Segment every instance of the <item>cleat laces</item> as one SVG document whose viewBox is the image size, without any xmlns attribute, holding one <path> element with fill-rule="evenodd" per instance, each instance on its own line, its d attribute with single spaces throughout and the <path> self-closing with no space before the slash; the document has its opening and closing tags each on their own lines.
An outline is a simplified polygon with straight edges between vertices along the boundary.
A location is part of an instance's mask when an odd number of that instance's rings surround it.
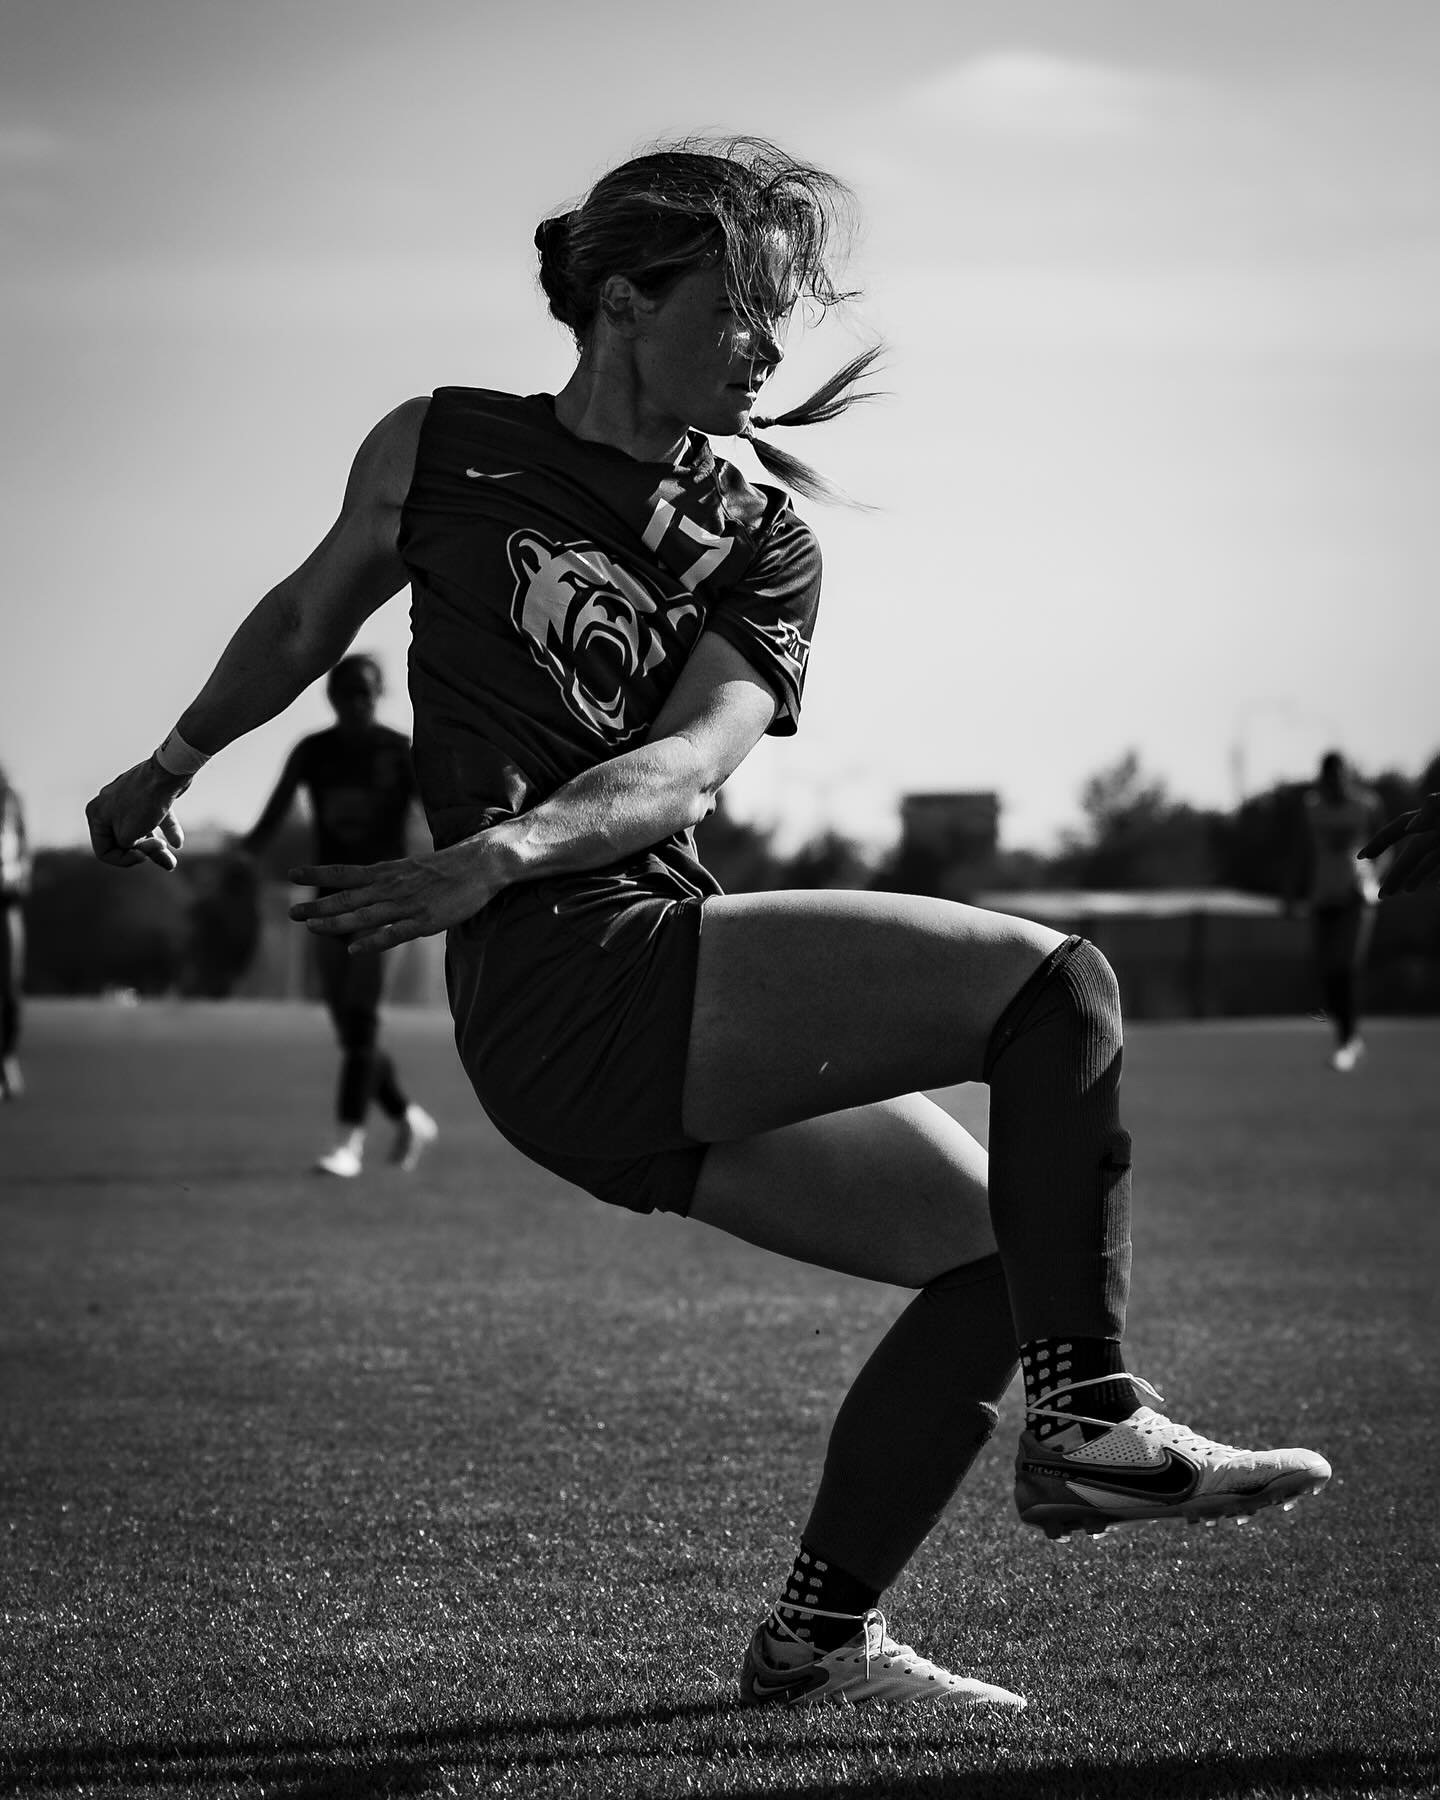
<svg viewBox="0 0 1440 1800">
<path fill-rule="evenodd" d="M 1119 1379 L 1127 1380 L 1157 1404 L 1163 1406 L 1165 1402 L 1164 1398 L 1153 1385 L 1139 1376 L 1127 1372 L 1118 1377 L 1113 1374 L 1060 1384 L 1041 1393 L 1036 1404 L 1026 1408 L 1026 1419 L 1044 1417 L 1071 1423 L 1094 1424 L 1108 1429 L 1114 1427 L 1118 1421 L 1102 1419 L 1045 1406 L 1043 1402 L 1083 1388 L 1103 1385 Z"/>
<path fill-rule="evenodd" d="M 869 1680 L 872 1659 L 883 1657 L 889 1647 L 896 1654 L 914 1654 L 905 1646 L 887 1644 L 888 1628 L 884 1613 L 878 1608 L 871 1608 L 859 1615 L 832 1611 L 800 1605 L 786 1601 L 785 1610 L 815 1617 L 857 1622 L 863 1626 L 865 1666 L 865 1680 Z M 800 1637 L 780 1616 L 777 1608 L 766 1625 L 809 1650 L 819 1658 L 827 1654 L 812 1643 Z M 872 1630 L 875 1634 L 872 1651 Z"/>
</svg>

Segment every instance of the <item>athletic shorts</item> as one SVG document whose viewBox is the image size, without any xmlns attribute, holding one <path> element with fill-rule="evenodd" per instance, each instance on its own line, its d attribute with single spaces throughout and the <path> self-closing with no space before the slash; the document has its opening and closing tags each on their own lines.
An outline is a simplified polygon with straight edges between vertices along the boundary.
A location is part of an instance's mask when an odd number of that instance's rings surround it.
<svg viewBox="0 0 1440 1800">
<path fill-rule="evenodd" d="M 460 1058 L 484 1110 L 505 1137 L 532 1160 L 603 1200 L 639 1212 L 688 1212 L 706 1146 L 683 1131 L 681 1113 L 702 910 L 701 898 L 614 869 L 517 885 L 448 936 L 446 965 L 447 985 Z"/>
</svg>

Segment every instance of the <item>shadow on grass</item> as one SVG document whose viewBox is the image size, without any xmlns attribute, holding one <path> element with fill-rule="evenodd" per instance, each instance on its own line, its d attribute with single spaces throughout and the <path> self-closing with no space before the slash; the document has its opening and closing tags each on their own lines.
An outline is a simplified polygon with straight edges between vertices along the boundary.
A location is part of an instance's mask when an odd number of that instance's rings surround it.
<svg viewBox="0 0 1440 1800">
<path fill-rule="evenodd" d="M 440 1768 L 503 1773 L 589 1768 L 596 1794 L 607 1791 L 601 1770 L 607 1761 L 651 1757 L 663 1748 L 681 1766 L 692 1759 L 687 1746 L 626 1738 L 607 1745 L 593 1734 L 645 1732 L 707 1721 L 720 1725 L 738 1709 L 729 1701 L 479 1721 L 440 1729 L 247 1742 L 228 1738 L 101 1743 L 0 1753 L 0 1796 L 123 1782 L 128 1791 L 173 1790 L 223 1780 L 262 1784 L 273 1800 L 371 1800 L 425 1791 Z M 950 1772 L 908 1776 L 901 1768 L 856 1780 L 763 1784 L 764 1800 L 961 1800 L 1196 1800 L 1219 1800 L 1256 1794 L 1353 1795 L 1359 1793 L 1434 1796 L 1440 1789 L 1440 1751 L 1398 1748 L 1381 1753 L 1320 1747 L 1309 1753 L 1261 1752 L 1066 1762 L 1038 1761 L 997 1769 L 991 1749 L 946 1746 L 958 1766 Z M 704 1746 L 694 1745 L 696 1792 L 727 1800 L 758 1792 L 753 1780 L 732 1786 L 712 1733 Z M 827 1756 L 827 1748 L 791 1744 L 778 1754 Z M 630 1785 L 636 1799 L 675 1791 Z"/>
<path fill-rule="evenodd" d="M 578 1745 L 582 1735 L 600 1730 L 630 1730 L 719 1718 L 735 1709 L 729 1704 L 693 1703 L 675 1706 L 474 1721 L 450 1727 L 341 1736 L 248 1740 L 239 1733 L 230 1738 L 154 1739 L 0 1750 L 0 1796 L 123 1780 L 130 1787 L 178 1788 L 219 1779 L 265 1783 L 267 1791 L 291 1800 L 320 1800 L 402 1794 L 423 1788 L 437 1767 L 530 1767 L 561 1763 L 580 1757 L 634 1752 Z"/>
<path fill-rule="evenodd" d="M 949 1773 L 908 1776 L 898 1771 L 847 1783 L 828 1779 L 813 1783 L 713 1788 L 709 1800 L 737 1800 L 763 1791 L 764 1800 L 962 1800 L 1247 1800 L 1251 1797 L 1414 1795 L 1430 1800 L 1440 1791 L 1440 1757 L 1426 1752 L 1413 1755 L 1319 1750 L 1309 1754 L 1266 1752 L 1157 1757 L 1108 1762 L 1088 1758 L 1073 1763 L 1037 1762 L 1008 1769 L 967 1766 Z M 636 1800 L 647 1800 L 643 1789 Z"/>
</svg>

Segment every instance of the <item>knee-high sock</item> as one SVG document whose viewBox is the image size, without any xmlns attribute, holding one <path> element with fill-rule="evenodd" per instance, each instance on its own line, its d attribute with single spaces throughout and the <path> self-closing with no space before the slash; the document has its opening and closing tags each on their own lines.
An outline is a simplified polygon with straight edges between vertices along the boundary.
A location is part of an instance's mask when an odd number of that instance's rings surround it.
<svg viewBox="0 0 1440 1800">
<path fill-rule="evenodd" d="M 1120 1127 L 1118 1102 L 1122 1041 L 1118 986 L 1108 963 L 1090 942 L 1074 936 L 1049 956 L 1005 1010 L 992 1033 L 984 1075 L 990 1086 L 989 1187 L 992 1222 L 1003 1260 L 1019 1342 L 1059 1336 L 1118 1340 L 1123 1334 L 1130 1270 L 1130 1136 Z"/>
<path fill-rule="evenodd" d="M 1014 1375 L 1018 1356 L 1005 1277 L 999 1257 L 993 1255 L 948 1272 L 920 1291 L 866 1362 L 848 1392 L 832 1428 L 820 1488 L 802 1538 L 822 1557 L 877 1589 L 889 1587 L 935 1524 L 996 1424 L 996 1407 Z"/>
<path fill-rule="evenodd" d="M 1337 1043 L 1348 1043 L 1356 1034 L 1358 1018 L 1358 980 L 1355 970 L 1348 968 L 1329 970 L 1324 978 L 1324 1003 L 1332 1023 Z"/>
</svg>

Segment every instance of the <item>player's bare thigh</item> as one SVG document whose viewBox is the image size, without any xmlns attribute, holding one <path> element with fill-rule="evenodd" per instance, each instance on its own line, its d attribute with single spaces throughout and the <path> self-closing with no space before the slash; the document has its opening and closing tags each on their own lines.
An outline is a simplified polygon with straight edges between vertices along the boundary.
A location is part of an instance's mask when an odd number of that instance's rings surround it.
<svg viewBox="0 0 1440 1800">
<path fill-rule="evenodd" d="M 830 891 L 723 896 L 705 904 L 682 1114 L 687 1132 L 708 1142 L 741 1138 L 800 1120 L 916 1091 L 980 1079 L 988 1037 L 1003 1008 L 1048 954 L 1064 941 L 1062 934 L 1032 922 L 926 897 Z"/>
<path fill-rule="evenodd" d="M 986 1151 L 956 1120 L 925 1096 L 912 1094 L 710 1146 L 702 1166 L 689 1217 L 788 1257 L 896 1285 L 919 1288 L 949 1270 L 992 1253 L 996 1247 L 989 1219 Z"/>
</svg>

